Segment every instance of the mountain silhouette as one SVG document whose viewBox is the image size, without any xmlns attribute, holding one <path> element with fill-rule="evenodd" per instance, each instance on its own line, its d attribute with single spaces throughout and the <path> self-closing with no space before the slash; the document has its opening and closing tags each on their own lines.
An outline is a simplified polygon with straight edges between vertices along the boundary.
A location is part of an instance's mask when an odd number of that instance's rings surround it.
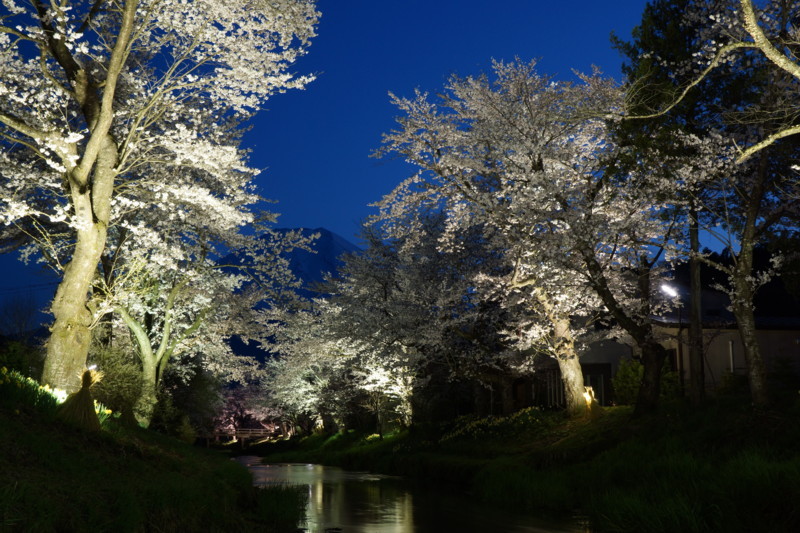
<svg viewBox="0 0 800 533">
<path fill-rule="evenodd" d="M 324 228 L 309 229 L 300 227 L 301 234 L 306 237 L 317 234 L 318 236 L 310 246 L 313 251 L 296 249 L 287 254 L 292 271 L 302 282 L 302 288 L 298 291 L 303 297 L 310 298 L 320 295 L 319 286 L 329 274 L 334 275 L 342 263 L 342 255 L 359 251 L 359 247 L 340 236 Z M 236 354 L 255 358 L 262 362 L 269 357 L 268 352 L 257 343 L 247 344 L 237 336 L 229 338 L 229 344 Z M 278 228 L 278 232 L 297 231 L 289 228 Z"/>
<path fill-rule="evenodd" d="M 311 292 L 322 282 L 327 274 L 335 274 L 342 263 L 342 255 L 359 251 L 359 247 L 340 236 L 324 228 L 309 229 L 300 227 L 303 236 L 308 237 L 314 234 L 318 235 L 311 245 L 314 252 L 298 249 L 294 250 L 288 254 L 291 268 L 295 275 L 302 280 L 304 289 Z M 288 229 L 279 231 L 293 231 Z"/>
</svg>

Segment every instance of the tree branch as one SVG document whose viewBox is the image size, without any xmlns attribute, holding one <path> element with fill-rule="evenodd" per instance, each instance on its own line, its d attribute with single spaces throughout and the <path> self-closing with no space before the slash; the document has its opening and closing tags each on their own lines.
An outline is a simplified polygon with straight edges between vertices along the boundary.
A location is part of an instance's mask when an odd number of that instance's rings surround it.
<svg viewBox="0 0 800 533">
<path fill-rule="evenodd" d="M 703 70 L 699 76 L 688 84 L 681 92 L 677 99 L 670 103 L 666 108 L 651 114 L 622 116 L 622 120 L 640 120 L 656 118 L 664 115 L 669 112 L 682 102 L 689 92 L 706 78 L 710 72 L 720 64 L 725 55 L 735 50 L 745 48 L 757 48 L 757 45 L 753 43 L 737 42 L 722 47 L 717 53 L 709 65 Z"/>
<path fill-rule="evenodd" d="M 754 40 L 755 46 L 763 52 L 765 56 L 777 66 L 800 81 L 800 66 L 787 57 L 771 43 L 766 35 L 758 24 L 758 21 L 753 7 L 752 0 L 740 0 L 745 29 Z"/>
<path fill-rule="evenodd" d="M 78 30 L 78 32 L 83 33 L 89 26 L 93 21 L 93 20 L 100 10 L 101 6 L 107 0 L 95 0 L 91 8 L 84 21 Z"/>
<path fill-rule="evenodd" d="M 110 130 L 114 118 L 113 105 L 117 82 L 121 74 L 130 50 L 131 38 L 134 29 L 135 15 L 138 4 L 138 0 L 127 0 L 124 5 L 120 30 L 110 58 L 97 124 L 89 124 L 92 133 L 85 149 L 83 158 L 73 174 L 75 179 L 80 183 L 85 183 Z"/>
<path fill-rule="evenodd" d="M 743 150 L 740 150 L 740 153 L 736 160 L 737 163 L 742 163 L 761 150 L 772 144 L 779 139 L 800 133 L 800 125 L 796 125 L 784 129 L 770 135 L 761 141 Z"/>
<path fill-rule="evenodd" d="M 43 140 L 52 136 L 52 134 L 30 126 L 23 121 L 0 111 L 0 123 L 4 124 L 16 131 L 31 138 L 36 139 Z"/>
</svg>

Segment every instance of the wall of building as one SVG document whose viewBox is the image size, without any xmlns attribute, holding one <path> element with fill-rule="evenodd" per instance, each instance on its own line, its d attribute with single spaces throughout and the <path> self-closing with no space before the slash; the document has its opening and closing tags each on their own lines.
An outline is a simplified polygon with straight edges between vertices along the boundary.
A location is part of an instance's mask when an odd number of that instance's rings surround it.
<svg viewBox="0 0 800 533">
<path fill-rule="evenodd" d="M 741 376 L 746 375 L 746 365 L 743 346 L 738 329 L 722 328 L 715 329 L 707 328 L 703 335 L 705 363 L 704 367 L 705 381 L 708 390 L 713 390 L 724 384 L 728 375 Z M 758 330 L 757 335 L 768 373 L 779 374 L 794 374 L 800 377 L 800 330 Z M 682 375 L 687 384 L 690 376 L 688 333 L 687 328 L 662 328 L 667 338 L 664 344 L 669 349 L 676 350 L 678 370 Z"/>
</svg>

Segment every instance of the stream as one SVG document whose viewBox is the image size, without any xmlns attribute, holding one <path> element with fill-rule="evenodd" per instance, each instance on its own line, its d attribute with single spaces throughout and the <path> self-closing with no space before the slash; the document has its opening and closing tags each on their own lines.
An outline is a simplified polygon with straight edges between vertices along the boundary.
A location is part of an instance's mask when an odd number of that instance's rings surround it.
<svg viewBox="0 0 800 533">
<path fill-rule="evenodd" d="M 579 525 L 577 520 L 553 523 L 534 516 L 500 510 L 472 500 L 468 496 L 450 489 L 435 490 L 415 486 L 399 477 L 347 471 L 337 467 L 298 463 L 264 464 L 259 457 L 245 456 L 236 459 L 251 471 L 255 485 L 284 484 L 306 486 L 308 491 L 308 503 L 306 511 L 306 523 L 298 530 L 313 533 L 525 533 L 559 532 L 568 533 L 587 532 L 586 527 Z"/>
</svg>

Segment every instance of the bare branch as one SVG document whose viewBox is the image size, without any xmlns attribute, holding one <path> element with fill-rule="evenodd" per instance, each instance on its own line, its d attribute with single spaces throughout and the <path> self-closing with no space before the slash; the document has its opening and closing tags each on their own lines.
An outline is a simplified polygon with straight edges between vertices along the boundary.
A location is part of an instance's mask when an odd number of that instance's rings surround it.
<svg viewBox="0 0 800 533">
<path fill-rule="evenodd" d="M 799 125 L 786 128 L 770 135 L 758 143 L 740 151 L 740 153 L 736 160 L 737 163 L 742 163 L 758 152 L 782 138 L 790 136 L 795 134 L 800 133 L 800 125 Z"/>
<path fill-rule="evenodd" d="M 650 119 L 660 117 L 666 114 L 680 104 L 690 91 L 704 80 L 709 74 L 714 69 L 719 65 L 727 54 L 735 50 L 747 48 L 754 48 L 758 47 L 754 43 L 737 42 L 726 45 L 719 50 L 711 62 L 701 73 L 698 77 L 685 86 L 678 97 L 674 100 L 665 108 L 654 113 L 643 115 L 625 115 L 620 118 L 627 120 L 639 120 Z"/>
<path fill-rule="evenodd" d="M 752 0 L 740 0 L 745 28 L 753 39 L 756 47 L 763 52 L 765 56 L 777 66 L 800 81 L 800 66 L 787 57 L 772 44 L 759 25 L 752 2 Z"/>
</svg>

